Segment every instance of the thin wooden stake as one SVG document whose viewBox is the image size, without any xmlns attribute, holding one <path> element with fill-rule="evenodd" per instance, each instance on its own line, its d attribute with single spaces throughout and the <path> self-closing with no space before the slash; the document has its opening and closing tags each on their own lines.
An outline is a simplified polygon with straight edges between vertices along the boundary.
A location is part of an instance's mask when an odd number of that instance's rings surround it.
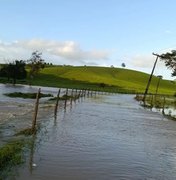
<svg viewBox="0 0 176 180">
<path fill-rule="evenodd" d="M 71 94 L 71 98 L 70 103 L 72 107 L 73 95 L 73 90 L 72 88 Z"/>
<path fill-rule="evenodd" d="M 91 98 L 93 95 L 93 91 L 91 89 Z"/>
<path fill-rule="evenodd" d="M 86 89 L 84 89 L 84 99 L 86 95 Z"/>
<path fill-rule="evenodd" d="M 165 101 L 166 103 L 165 98 L 164 96 L 163 102 L 163 106 L 162 113 L 164 116 L 165 112 L 164 113 L 165 106 Z"/>
<path fill-rule="evenodd" d="M 80 89 L 78 96 L 78 102 L 81 95 L 81 91 Z"/>
<path fill-rule="evenodd" d="M 36 125 L 38 111 L 39 101 L 41 89 L 40 87 L 38 90 L 38 92 L 36 96 L 36 100 L 34 114 L 33 118 L 31 131 L 34 133 L 35 131 L 36 126 L 35 128 Z"/>
<path fill-rule="evenodd" d="M 60 90 L 60 88 L 57 95 L 57 96 L 55 108 L 54 113 L 55 117 L 57 115 L 57 111 L 59 102 Z"/>
<path fill-rule="evenodd" d="M 87 95 L 89 98 L 90 89 L 88 89 Z"/>
<path fill-rule="evenodd" d="M 65 98 L 66 96 L 65 102 L 64 109 L 66 109 L 67 101 L 68 91 L 68 87 L 66 90 Z"/>
</svg>

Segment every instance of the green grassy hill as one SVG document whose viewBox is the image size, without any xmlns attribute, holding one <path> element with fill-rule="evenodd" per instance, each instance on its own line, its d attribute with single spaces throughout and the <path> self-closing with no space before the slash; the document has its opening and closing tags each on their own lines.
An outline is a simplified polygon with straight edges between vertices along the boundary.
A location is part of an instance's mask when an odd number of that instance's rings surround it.
<svg viewBox="0 0 176 180">
<path fill-rule="evenodd" d="M 95 90 L 112 91 L 116 92 L 137 93 L 143 93 L 145 90 L 147 82 L 149 78 L 149 74 L 144 73 L 132 70 L 124 69 L 120 68 L 100 67 L 96 67 L 82 66 L 78 67 L 72 66 L 50 66 L 52 67 L 47 67 L 41 70 L 39 75 L 33 79 L 32 84 L 35 85 L 48 86 L 57 87 L 80 88 L 90 88 Z M 161 80 L 159 89 L 157 93 L 164 94 L 174 94 L 176 91 L 176 82 L 165 80 Z M 158 77 L 153 77 L 149 92 L 155 93 L 156 87 L 158 81 Z"/>
</svg>

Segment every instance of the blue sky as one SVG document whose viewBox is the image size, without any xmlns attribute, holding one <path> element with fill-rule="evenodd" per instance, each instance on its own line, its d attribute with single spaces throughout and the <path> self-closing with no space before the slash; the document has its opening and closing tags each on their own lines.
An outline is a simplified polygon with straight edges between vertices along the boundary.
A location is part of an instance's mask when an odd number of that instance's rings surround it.
<svg viewBox="0 0 176 180">
<path fill-rule="evenodd" d="M 111 66 L 120 67 L 123 62 L 126 64 L 126 68 L 134 69 L 150 73 L 155 59 L 152 53 L 164 53 L 172 49 L 176 49 L 176 25 L 175 21 L 176 17 L 176 13 L 175 9 L 176 5 L 176 0 L 98 0 L 32 0 L 28 1 L 20 0 L 0 0 L 0 62 L 6 62 L 18 59 L 29 59 L 32 51 L 37 50 L 41 51 L 47 62 L 51 62 L 55 64 L 86 65 Z M 156 68 L 155 75 L 162 74 L 166 79 L 170 78 L 171 71 L 166 69 L 162 63 L 158 63 Z"/>
</svg>

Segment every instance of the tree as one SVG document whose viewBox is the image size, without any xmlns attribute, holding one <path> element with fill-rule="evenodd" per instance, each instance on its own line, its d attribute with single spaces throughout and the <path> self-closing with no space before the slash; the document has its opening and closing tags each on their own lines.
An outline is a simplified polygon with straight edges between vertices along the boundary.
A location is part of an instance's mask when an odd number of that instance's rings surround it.
<svg viewBox="0 0 176 180">
<path fill-rule="evenodd" d="M 30 68 L 29 73 L 31 79 L 35 78 L 33 77 L 35 76 L 39 73 L 40 69 L 44 68 L 45 67 L 45 63 L 41 56 L 43 54 L 40 52 L 36 51 L 35 50 L 32 54 L 31 58 L 28 60 L 27 61 L 29 68 Z"/>
<path fill-rule="evenodd" d="M 123 68 L 127 66 L 125 65 L 127 64 L 123 63 L 121 65 Z"/>
<path fill-rule="evenodd" d="M 25 69 L 25 62 L 22 60 L 15 60 L 14 62 L 7 64 L 2 67 L 0 71 L 0 75 L 3 77 L 7 77 L 9 82 L 10 78 L 14 79 L 13 80 L 13 84 L 16 84 L 16 80 L 19 79 L 25 79 L 27 75 L 27 73 Z"/>
<path fill-rule="evenodd" d="M 165 63 L 166 67 L 172 70 L 172 76 L 176 76 L 176 50 L 172 50 L 171 52 L 167 52 L 167 53 L 161 55 L 160 58 Z"/>
</svg>

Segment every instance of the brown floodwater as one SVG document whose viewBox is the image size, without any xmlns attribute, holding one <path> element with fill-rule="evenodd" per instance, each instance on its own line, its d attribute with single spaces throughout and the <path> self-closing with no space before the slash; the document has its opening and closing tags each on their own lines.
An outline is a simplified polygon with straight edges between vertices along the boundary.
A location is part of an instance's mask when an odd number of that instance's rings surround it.
<svg viewBox="0 0 176 180">
<path fill-rule="evenodd" d="M 128 179 L 132 180 L 143 179 L 176 179 L 176 122 L 164 118 L 161 114 L 152 112 L 141 108 L 134 99 L 132 95 L 108 95 L 95 98 L 86 99 L 79 103 L 73 105 L 72 109 L 68 108 L 66 112 L 60 111 L 56 119 L 51 115 L 41 123 L 42 129 L 34 140 L 35 146 L 31 149 L 31 153 L 24 166 L 19 171 L 19 175 L 17 179 L 34 179 L 38 180 L 59 179 L 66 180 L 73 179 L 77 180 L 90 179 Z"/>
<path fill-rule="evenodd" d="M 171 180 L 176 179 L 176 122 L 165 118 L 160 112 L 154 112 L 142 108 L 134 99 L 134 95 L 123 95 L 118 94 L 114 95 L 96 95 L 96 97 L 83 98 L 80 102 L 73 103 L 72 108 L 69 103 L 65 112 L 63 108 L 58 110 L 57 118 L 54 118 L 52 107 L 44 112 L 44 116 L 40 116 L 40 129 L 34 138 L 31 147 L 26 154 L 26 161 L 18 170 L 14 179 L 22 180 L 26 180 L 30 179 L 35 180 L 73 180 L 93 180 L 113 179 L 128 180 L 139 180 L 143 179 L 149 180 L 153 179 L 164 180 Z"/>
</svg>

